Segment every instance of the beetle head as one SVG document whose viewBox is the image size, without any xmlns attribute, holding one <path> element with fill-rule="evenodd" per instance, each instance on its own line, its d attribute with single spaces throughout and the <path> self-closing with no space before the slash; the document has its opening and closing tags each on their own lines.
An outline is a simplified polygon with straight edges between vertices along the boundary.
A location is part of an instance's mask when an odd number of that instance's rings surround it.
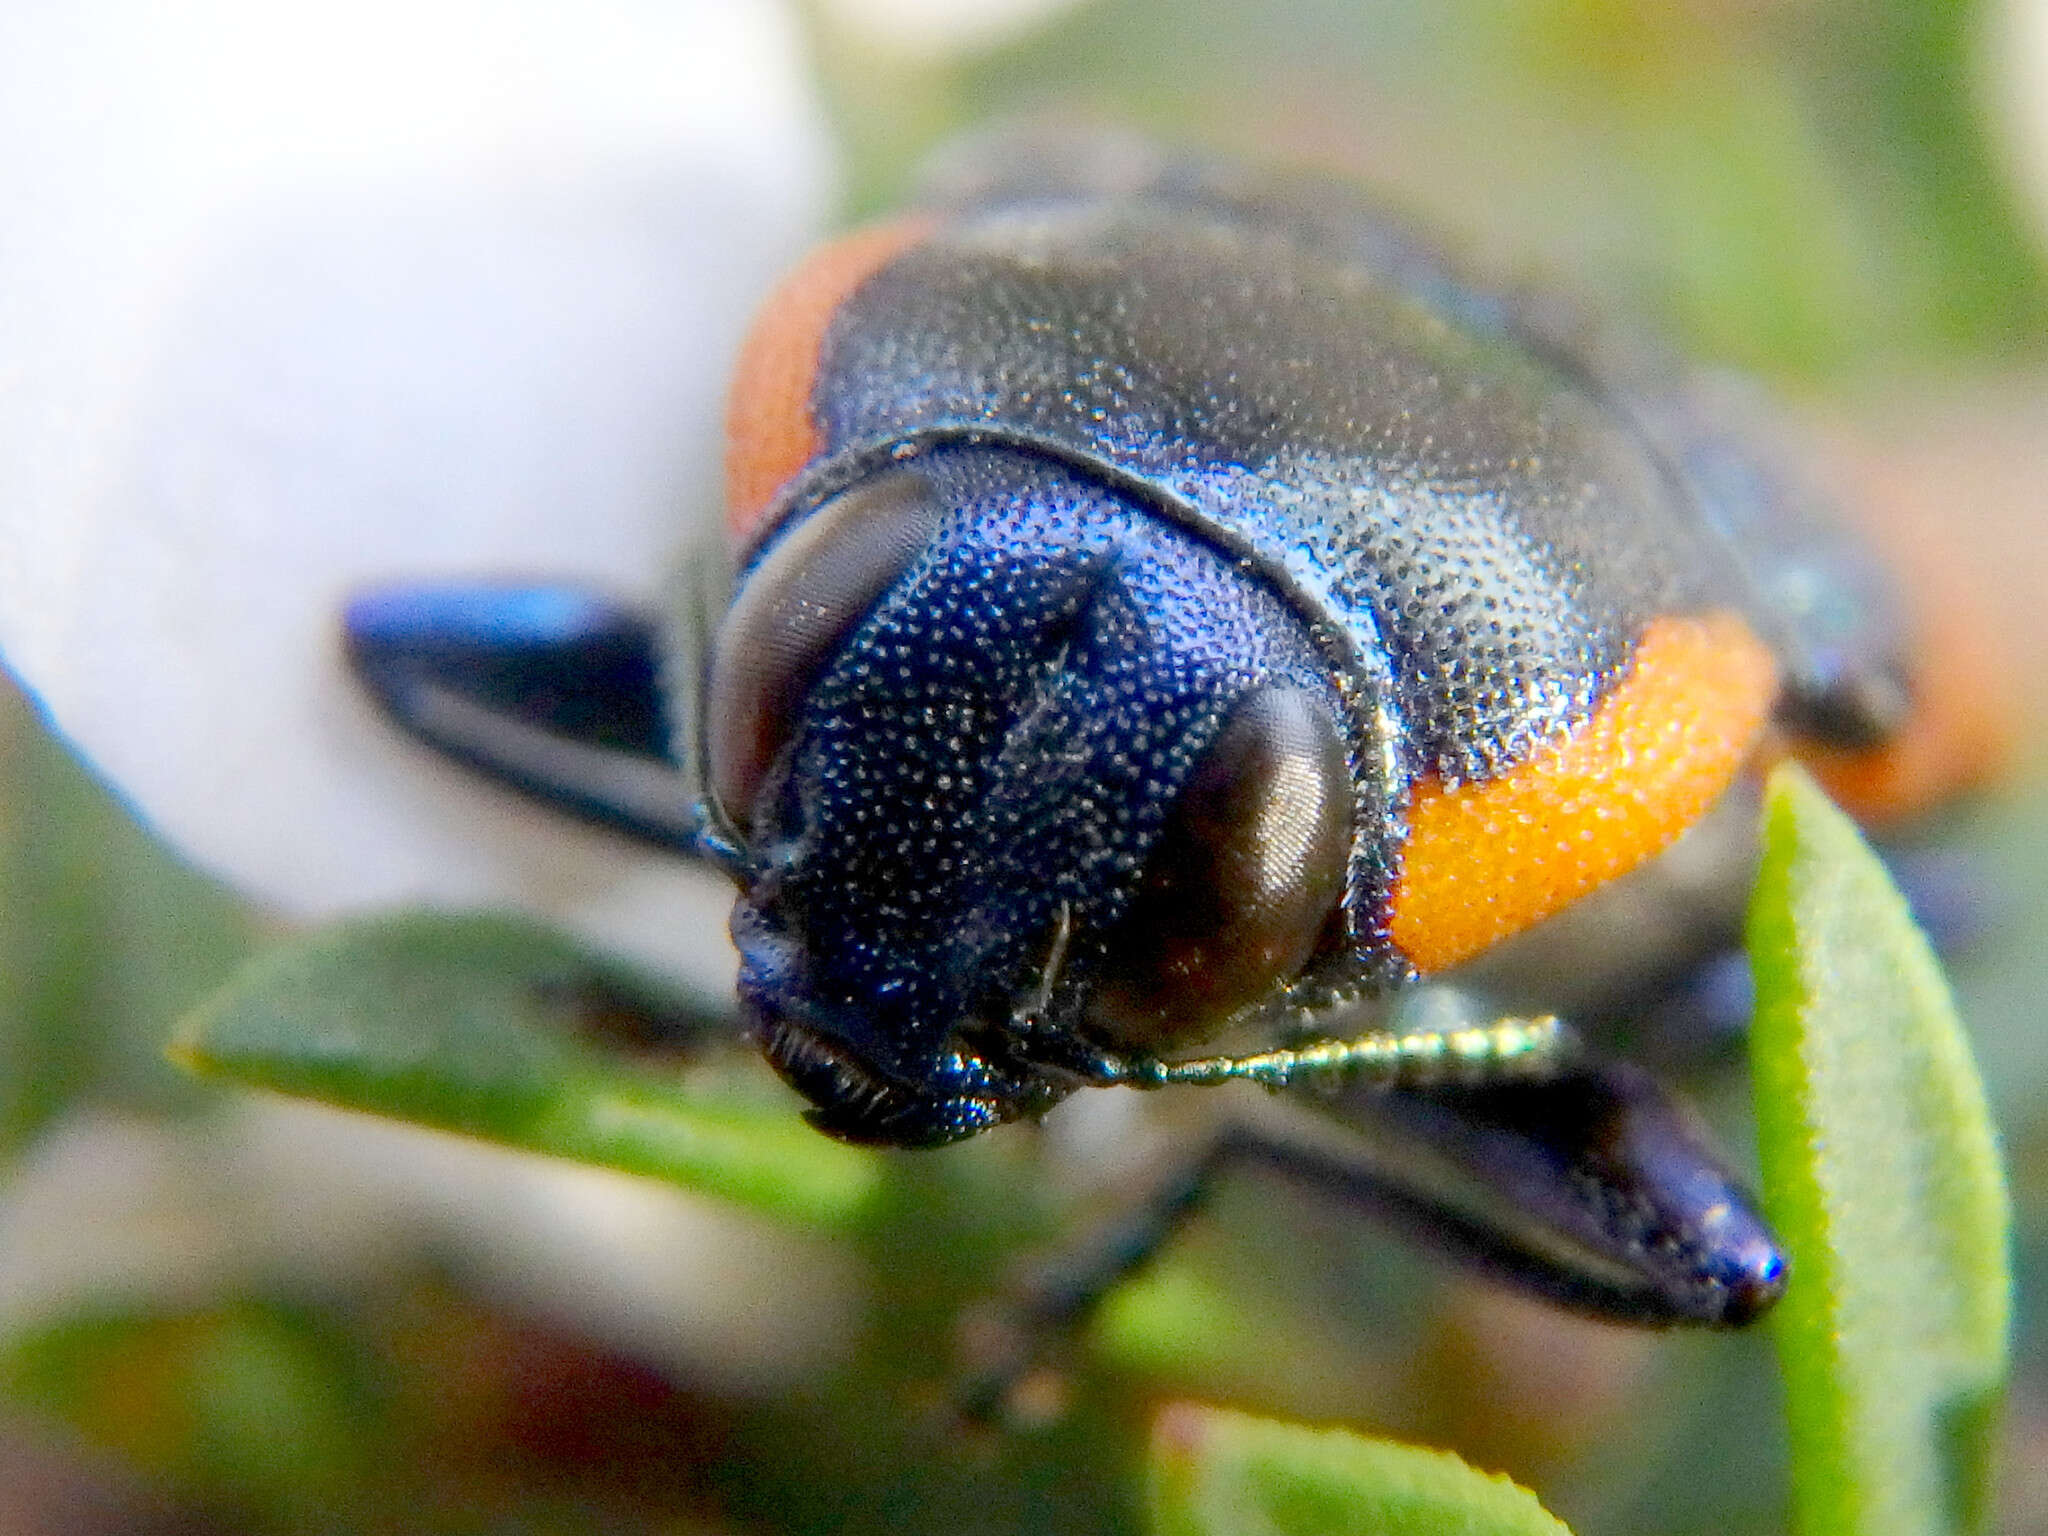
<svg viewBox="0 0 2048 1536">
<path fill-rule="evenodd" d="M 1089 481 L 1024 455 L 983 449 L 945 451 L 845 492 L 793 527 L 750 572 L 717 640 L 710 689 L 710 788 L 746 847 L 733 923 L 748 1025 L 773 1064 L 815 1104 L 814 1121 L 846 1139 L 932 1145 L 1041 1110 L 1127 1054 L 1189 1044 L 1295 977 L 1335 935 L 1352 842 L 1350 762 L 1333 694 L 1304 624 L 1264 584 L 1225 555 Z"/>
</svg>

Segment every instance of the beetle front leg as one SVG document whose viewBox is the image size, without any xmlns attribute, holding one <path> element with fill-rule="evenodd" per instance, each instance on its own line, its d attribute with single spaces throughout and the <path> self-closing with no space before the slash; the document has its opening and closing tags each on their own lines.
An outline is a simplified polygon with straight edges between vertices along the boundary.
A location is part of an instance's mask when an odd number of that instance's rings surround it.
<svg viewBox="0 0 2048 1536">
<path fill-rule="evenodd" d="M 1786 1270 L 1784 1255 L 1750 1199 L 1686 1111 L 1650 1075 L 1623 1064 L 1582 1060 L 1541 1080 L 1293 1094 L 1275 1112 L 1234 1123 L 1117 1221 L 1070 1254 L 1042 1267 L 986 1333 L 961 1405 L 971 1417 L 1000 1417 L 1046 1347 L 1082 1326 L 1109 1291 L 1149 1260 L 1204 1202 L 1223 1174 L 1243 1165 L 1265 1170 L 1398 1228 L 1462 1268 L 1593 1317 L 1639 1325 L 1741 1326 L 1761 1315 L 1782 1294 Z M 1294 1102 L 1322 1111 L 1317 1116 L 1290 1114 Z"/>
<path fill-rule="evenodd" d="M 473 582 L 400 585 L 358 594 L 345 611 L 342 640 L 348 662 L 371 697 L 396 725 L 429 747 L 555 809 L 674 853 L 699 853 L 697 795 L 671 750 L 669 708 L 663 685 L 662 626 L 658 617 L 594 589 L 574 585 Z"/>
<path fill-rule="evenodd" d="M 1042 1361 L 1086 1325 L 1110 1292 L 1145 1266 L 1208 1201 L 1220 1177 L 1246 1154 L 1246 1127 L 1226 1127 L 1195 1157 L 1178 1163 L 1138 1201 L 1069 1250 L 1046 1257 L 1005 1296 L 963 1319 L 961 1352 L 964 1378 L 954 1394 L 955 1409 L 965 1421 L 976 1424 L 1006 1423 L 1036 1417 L 1021 1406 L 1022 1389 Z"/>
<path fill-rule="evenodd" d="M 692 989 L 673 988 L 656 995 L 594 968 L 583 973 L 542 982 L 540 999 L 553 1023 L 579 1045 L 591 1047 L 609 1057 L 625 1057 L 647 1066 L 668 1070 L 683 1067 L 707 1050 L 729 1046 L 739 1037 L 739 1023 L 731 1008 Z"/>
</svg>

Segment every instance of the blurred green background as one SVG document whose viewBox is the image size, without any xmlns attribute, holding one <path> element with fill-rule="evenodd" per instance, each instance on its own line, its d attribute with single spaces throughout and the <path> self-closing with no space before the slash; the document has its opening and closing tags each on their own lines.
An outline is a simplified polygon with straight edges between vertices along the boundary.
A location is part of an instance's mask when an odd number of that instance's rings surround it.
<svg viewBox="0 0 2048 1536">
<path fill-rule="evenodd" d="M 0 1152 L 31 1177 L 91 1142 L 137 1178 L 135 1202 L 81 1203 L 78 1221 L 129 1219 L 146 1229 L 129 1270 L 65 1269 L 4 1251 L 21 1199 L 0 1193 L 0 1530 L 1124 1530 L 1137 1521 L 1133 1470 L 1152 1405 L 1187 1395 L 1428 1440 L 1529 1481 L 1578 1532 L 1774 1532 L 1785 1520 L 1776 1388 L 1763 1338 L 1653 1338 L 1588 1326 L 1488 1293 L 1281 1189 L 1236 1187 L 1161 1268 L 1112 1307 L 1068 1384 L 1072 1408 L 1055 1426 L 994 1444 L 938 1435 L 929 1420 L 951 1317 L 1059 1218 L 1062 1196 L 1035 1194 L 1034 1144 L 1022 1133 L 931 1159 L 885 1159 L 876 1205 L 852 1232 L 788 1236 L 798 1263 L 841 1280 L 856 1302 L 801 1383 L 760 1387 L 525 1310 L 426 1235 L 359 1265 L 285 1263 L 225 1185 L 194 1179 L 153 1204 L 169 1158 L 204 1161 L 232 1135 L 232 1096 L 185 1080 L 160 1055 L 173 1020 L 269 938 L 263 918 L 172 861 L 10 695 L 0 699 Z M 842 139 L 849 220 L 889 205 L 926 151 L 964 128 L 1015 113 L 1076 112 L 1181 138 L 1346 166 L 1483 258 L 1619 299 L 1700 354 L 1762 372 L 1795 401 L 1889 538 L 1974 611 L 2005 656 L 2022 748 L 2011 784 L 1942 828 L 1984 895 L 1985 929 L 1953 965 L 2002 1121 L 2018 1207 L 2020 1308 L 2006 1528 L 2048 1529 L 2048 1372 L 2039 1299 L 2048 1280 L 2048 1208 L 2030 1171 L 2048 1160 L 2048 1035 L 2040 1019 L 2048 940 L 2048 782 L 2041 773 L 2048 628 L 2036 596 L 2048 574 L 2044 264 L 1982 113 L 1982 9 L 1963 0 L 1531 0 L 1306 0 L 1279 8 L 1216 0 L 1094 0 L 963 53 L 837 7 L 806 12 L 815 72 Z M 1700 1090 L 1738 1139 L 1740 1084 Z"/>
</svg>

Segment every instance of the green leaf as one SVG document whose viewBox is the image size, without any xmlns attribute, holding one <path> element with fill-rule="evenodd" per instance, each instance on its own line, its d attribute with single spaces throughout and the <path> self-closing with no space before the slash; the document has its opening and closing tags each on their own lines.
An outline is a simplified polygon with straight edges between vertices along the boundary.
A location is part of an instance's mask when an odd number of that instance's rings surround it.
<svg viewBox="0 0 2048 1536">
<path fill-rule="evenodd" d="M 126 809 L 36 717 L 28 702 L 0 670 L 0 1157 L 14 1154 L 80 1099 L 151 1110 L 176 1110 L 204 1100 L 190 1080 L 165 1068 L 162 1041 L 178 1013 L 218 984 L 250 952 L 250 923 L 236 899 L 162 850 Z"/>
<path fill-rule="evenodd" d="M 675 1073 L 657 1073 L 616 1047 L 620 1031 L 667 1040 L 722 1028 L 722 1021 L 644 974 L 599 957 L 552 930 L 515 918 L 414 913 L 351 923 L 274 949 L 254 961 L 183 1022 L 171 1054 L 188 1067 L 248 1084 L 660 1179 L 812 1226 L 836 1227 L 857 1219 L 876 1192 L 880 1164 L 867 1154 L 828 1140 L 804 1124 L 788 1100 L 686 1087 Z"/>
<path fill-rule="evenodd" d="M 1569 1536 L 1566 1527 L 1541 1507 L 1534 1496 L 1502 1476 L 1481 1473 L 1452 1454 L 1333 1430 L 1320 1430 L 1181 1404 L 1165 1411 L 1155 1425 L 1150 1488 L 1152 1527 L 1157 1536 L 1469 1536 Z"/>
<path fill-rule="evenodd" d="M 2006 1364 L 2010 1298 L 2007 1199 L 1981 1084 L 1937 964 L 1885 871 L 1851 824 L 1801 772 L 1786 768 L 1773 777 L 1767 805 L 1764 860 L 1750 915 L 1750 946 L 1758 993 L 1752 1052 L 1765 1205 L 1792 1257 L 1792 1284 L 1774 1319 L 1786 1387 L 1799 1526 L 1817 1536 L 1882 1536 L 1975 1530 L 1987 1519 L 1989 1473 Z"/>
</svg>

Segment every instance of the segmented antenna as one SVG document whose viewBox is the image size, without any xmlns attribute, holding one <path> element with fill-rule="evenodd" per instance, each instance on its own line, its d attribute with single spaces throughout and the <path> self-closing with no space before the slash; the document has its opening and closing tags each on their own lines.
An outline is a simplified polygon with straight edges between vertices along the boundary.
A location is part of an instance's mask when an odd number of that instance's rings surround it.
<svg viewBox="0 0 2048 1536">
<path fill-rule="evenodd" d="M 1484 1084 L 1519 1077 L 1539 1077 L 1556 1070 L 1574 1051 L 1575 1036 L 1556 1015 L 1507 1019 L 1449 1029 L 1377 1030 L 1348 1040 L 1326 1039 L 1299 1046 L 1236 1056 L 1219 1056 L 1167 1062 L 1152 1058 L 1127 1058 L 1111 1065 L 1107 1083 L 1149 1089 L 1183 1084 L 1214 1085 L 1246 1079 L 1277 1090 L 1299 1081 L 1388 1086 L 1426 1086 L 1450 1083 Z"/>
</svg>

